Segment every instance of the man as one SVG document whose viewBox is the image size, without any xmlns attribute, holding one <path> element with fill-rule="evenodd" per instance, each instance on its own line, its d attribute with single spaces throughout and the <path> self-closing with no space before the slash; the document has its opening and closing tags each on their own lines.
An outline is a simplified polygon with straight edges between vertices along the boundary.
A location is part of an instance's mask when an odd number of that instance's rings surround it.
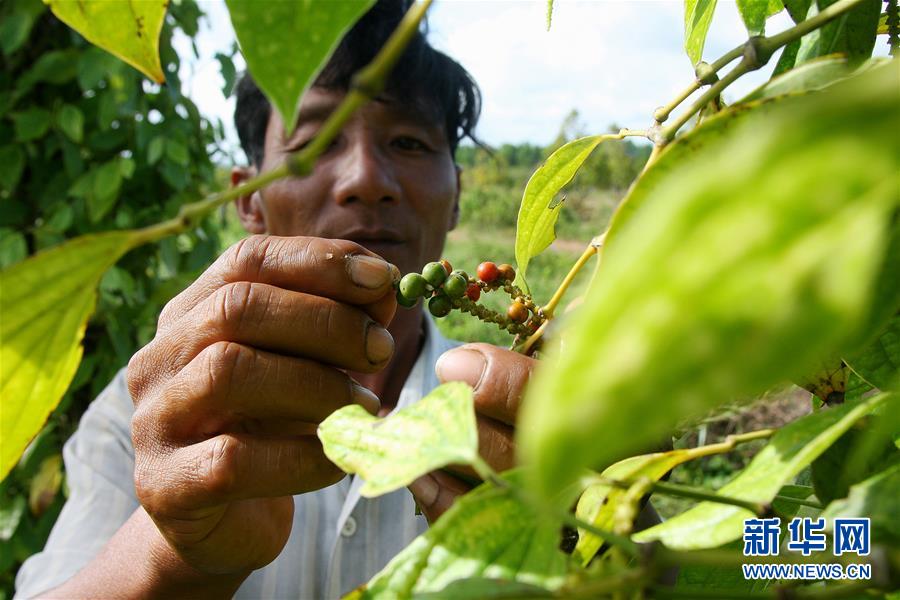
<svg viewBox="0 0 900 600">
<path fill-rule="evenodd" d="M 480 343 L 453 350 L 420 309 L 397 311 L 392 286 L 400 272 L 409 272 L 440 256 L 446 235 L 458 218 L 459 176 L 452 157 L 461 135 L 471 135 L 478 116 L 478 89 L 461 66 L 435 50 L 419 34 L 398 65 L 384 94 L 356 113 L 307 178 L 286 178 L 236 202 L 239 216 L 252 236 L 233 247 L 161 312 L 156 338 L 139 352 L 93 404 L 64 451 L 71 495 L 44 551 L 24 563 L 17 579 L 17 593 L 22 597 L 211 596 L 315 598 L 337 596 L 366 581 L 427 526 L 425 518 L 415 516 L 413 496 L 431 521 L 470 487 L 443 471 L 425 476 L 409 488 L 374 500 L 360 499 L 358 478 L 346 478 L 323 454 L 314 426 L 342 405 L 356 403 L 379 415 L 418 400 L 441 381 L 464 380 L 475 386 L 482 454 L 498 469 L 511 467 L 513 426 L 520 392 L 532 367 L 530 359 Z M 346 92 L 351 75 L 369 61 L 401 18 L 408 1 L 379 2 L 351 31 L 303 101 L 297 129 L 285 135 L 282 122 L 248 78 L 239 86 L 236 122 L 252 167 L 233 170 L 234 185 L 272 168 L 309 141 Z"/>
</svg>

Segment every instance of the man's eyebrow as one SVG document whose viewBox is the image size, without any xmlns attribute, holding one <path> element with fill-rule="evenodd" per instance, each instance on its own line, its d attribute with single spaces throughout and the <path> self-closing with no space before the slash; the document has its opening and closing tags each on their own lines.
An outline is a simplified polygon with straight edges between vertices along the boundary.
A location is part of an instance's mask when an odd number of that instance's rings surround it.
<svg viewBox="0 0 900 600">
<path fill-rule="evenodd" d="M 297 118 L 297 124 L 293 133 L 295 133 L 297 128 L 304 123 L 325 121 L 335 109 L 338 103 L 328 100 L 324 100 L 309 105 L 303 106 L 299 112 Z"/>
</svg>

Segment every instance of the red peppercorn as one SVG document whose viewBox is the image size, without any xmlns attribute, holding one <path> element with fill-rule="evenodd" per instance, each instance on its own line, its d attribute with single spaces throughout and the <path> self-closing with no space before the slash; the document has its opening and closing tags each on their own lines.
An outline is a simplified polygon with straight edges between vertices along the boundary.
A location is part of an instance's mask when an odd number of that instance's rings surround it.
<svg viewBox="0 0 900 600">
<path fill-rule="evenodd" d="M 470 283 L 467 288 L 466 293 L 467 298 L 473 302 L 477 301 L 480 297 L 481 290 L 478 285 L 474 283 Z"/>
<path fill-rule="evenodd" d="M 452 272 L 452 267 L 450 262 L 445 259 L 441 259 L 439 262 L 444 268 L 449 276 Z"/>
<path fill-rule="evenodd" d="M 524 323 L 528 317 L 528 310 L 521 302 L 515 301 L 508 307 L 507 315 L 514 323 Z"/>
<path fill-rule="evenodd" d="M 499 275 L 499 271 L 494 262 L 483 262 L 478 266 L 476 271 L 478 278 L 487 283 L 490 283 L 496 280 Z"/>
<path fill-rule="evenodd" d="M 514 268 L 509 264 L 501 264 L 498 268 L 499 275 L 500 279 L 506 281 L 511 282 L 515 280 L 516 274 Z"/>
</svg>

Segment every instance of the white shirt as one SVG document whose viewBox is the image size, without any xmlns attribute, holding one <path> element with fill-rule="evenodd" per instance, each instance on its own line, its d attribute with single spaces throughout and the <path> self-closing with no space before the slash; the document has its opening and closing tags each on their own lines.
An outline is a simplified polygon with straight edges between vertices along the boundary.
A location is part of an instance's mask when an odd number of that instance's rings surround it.
<svg viewBox="0 0 900 600">
<path fill-rule="evenodd" d="M 425 517 L 416 515 L 413 497 L 405 488 L 371 500 L 358 495 L 362 482 L 358 477 L 349 477 L 332 486 L 296 497 L 293 527 L 287 545 L 275 561 L 251 574 L 238 590 L 235 598 L 337 598 L 366 582 L 427 527 Z M 32 597 L 62 584 L 98 555 L 103 546 L 139 506 L 133 484 L 134 452 L 131 441 L 132 402 L 123 369 L 88 408 L 75 434 L 64 444 L 64 456 L 69 496 L 43 551 L 27 559 L 16 576 L 16 597 Z M 431 319 L 427 317 L 426 342 L 402 389 L 396 408 L 412 405 L 439 384 L 433 369 L 440 354 L 460 344 L 442 337 Z"/>
</svg>

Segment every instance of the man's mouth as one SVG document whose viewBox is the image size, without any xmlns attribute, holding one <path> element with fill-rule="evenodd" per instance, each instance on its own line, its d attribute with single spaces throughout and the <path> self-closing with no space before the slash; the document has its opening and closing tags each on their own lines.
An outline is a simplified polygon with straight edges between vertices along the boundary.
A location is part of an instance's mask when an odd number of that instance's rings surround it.
<svg viewBox="0 0 900 600">
<path fill-rule="evenodd" d="M 377 254 L 391 253 L 402 247 L 405 242 L 404 238 L 396 231 L 385 229 L 357 230 L 350 231 L 336 237 L 354 242 Z"/>
</svg>

